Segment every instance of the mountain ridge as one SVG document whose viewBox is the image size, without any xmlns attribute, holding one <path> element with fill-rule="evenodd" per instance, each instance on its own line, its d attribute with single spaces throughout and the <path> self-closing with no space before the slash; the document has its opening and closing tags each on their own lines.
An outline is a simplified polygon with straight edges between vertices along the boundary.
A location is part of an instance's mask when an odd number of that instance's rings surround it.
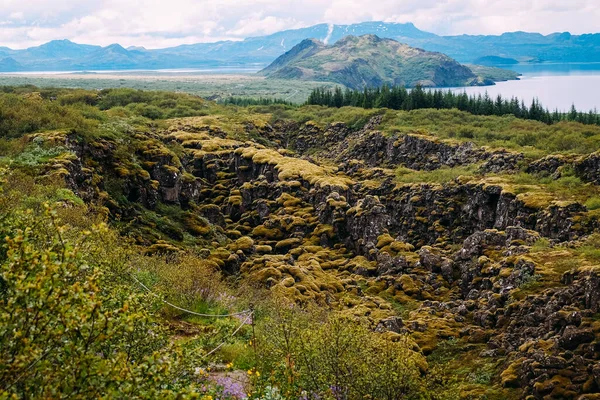
<svg viewBox="0 0 600 400">
<path fill-rule="evenodd" d="M 43 71 L 85 69 L 149 69 L 244 65 L 255 64 L 265 66 L 307 38 L 313 37 L 332 44 L 349 35 L 375 34 L 381 37 L 393 39 L 424 50 L 444 53 L 462 63 L 473 63 L 478 59 L 488 57 L 500 57 L 525 62 L 600 62 L 600 33 L 573 35 L 568 32 L 558 32 L 547 35 L 524 32 L 507 32 L 500 35 L 465 35 L 441 36 L 421 30 L 411 23 L 387 23 L 374 21 L 347 25 L 336 25 L 320 24 L 304 28 L 280 31 L 266 36 L 250 37 L 240 41 L 222 41 L 211 43 L 198 43 L 159 49 L 144 49 L 131 46 L 124 50 L 127 60 L 121 63 L 111 64 L 107 60 L 90 56 L 96 52 L 107 47 L 79 44 L 66 40 L 55 40 L 42 45 L 22 50 L 14 50 L 0 46 L 0 57 L 12 57 L 16 62 L 14 71 Z"/>
<path fill-rule="evenodd" d="M 419 85 L 429 87 L 469 86 L 478 85 L 492 85 L 493 80 L 478 77 L 472 70 L 442 53 L 428 51 L 410 46 L 388 38 L 381 38 L 373 34 L 358 36 L 348 35 L 331 46 L 315 39 L 306 39 L 277 59 L 260 73 L 270 78 L 336 82 L 352 89 L 361 89 L 365 87 L 379 87 L 385 84 L 412 87 Z"/>
</svg>

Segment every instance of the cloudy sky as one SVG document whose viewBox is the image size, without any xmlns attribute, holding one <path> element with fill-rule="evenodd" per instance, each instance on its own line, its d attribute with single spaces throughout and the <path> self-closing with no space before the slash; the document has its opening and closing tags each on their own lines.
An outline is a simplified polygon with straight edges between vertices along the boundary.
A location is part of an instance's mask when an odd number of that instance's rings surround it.
<svg viewBox="0 0 600 400">
<path fill-rule="evenodd" d="M 418 28 L 440 34 L 498 34 L 503 32 L 520 30 L 546 33 L 568 31 L 575 33 L 600 32 L 600 7 L 597 0 L 196 0 L 0 0 L 0 46 L 23 48 L 40 44 L 55 39 L 69 39 L 75 42 L 104 45 L 119 43 L 125 46 L 136 45 L 152 48 L 166 47 L 186 43 L 207 42 L 228 39 L 238 40 L 245 37 L 269 34 L 281 30 L 308 26 L 319 23 L 345 24 L 374 20 L 393 22 L 413 22 Z"/>
</svg>

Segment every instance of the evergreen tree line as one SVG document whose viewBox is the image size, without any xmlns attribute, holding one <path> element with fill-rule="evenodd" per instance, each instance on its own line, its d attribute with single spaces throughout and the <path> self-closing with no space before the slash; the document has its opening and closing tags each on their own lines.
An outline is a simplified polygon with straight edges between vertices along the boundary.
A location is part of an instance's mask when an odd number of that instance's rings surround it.
<svg viewBox="0 0 600 400">
<path fill-rule="evenodd" d="M 252 106 L 256 105 L 260 106 L 264 106 L 276 104 L 293 105 L 293 103 L 283 99 L 273 98 L 251 98 L 233 97 L 229 97 L 219 102 L 222 104 L 228 105 L 247 106 Z"/>
<path fill-rule="evenodd" d="M 362 90 L 342 90 L 339 86 L 333 90 L 322 88 L 314 88 L 307 101 L 307 105 L 320 105 L 334 107 L 352 106 L 366 108 L 388 108 L 396 110 L 410 110 L 430 108 L 441 109 L 457 109 L 477 115 L 513 115 L 518 118 L 535 120 L 550 124 L 562 121 L 575 121 L 583 123 L 600 125 L 600 114 L 595 110 L 587 112 L 579 112 L 573 104 L 569 112 L 551 111 L 543 107 L 536 98 L 528 107 L 523 101 L 513 97 L 509 99 L 499 95 L 494 99 L 487 94 L 469 96 L 465 92 L 457 93 L 441 90 L 428 90 L 418 86 L 410 90 L 400 86 L 384 86 L 379 88 L 366 88 Z"/>
</svg>

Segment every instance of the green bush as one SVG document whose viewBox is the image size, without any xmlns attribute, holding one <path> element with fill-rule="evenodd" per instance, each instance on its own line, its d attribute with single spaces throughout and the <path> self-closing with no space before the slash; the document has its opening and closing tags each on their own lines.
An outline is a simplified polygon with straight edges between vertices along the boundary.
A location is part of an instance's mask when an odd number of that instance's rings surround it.
<svg viewBox="0 0 600 400">
<path fill-rule="evenodd" d="M 260 378 L 256 382 L 257 388 L 276 386 L 286 398 L 333 398 L 356 399 L 362 398 L 385 399 L 416 398 L 429 396 L 419 370 L 426 364 L 419 354 L 414 352 L 408 338 L 399 337 L 394 341 L 372 331 L 358 321 L 340 316 L 319 317 L 319 311 L 306 312 L 297 310 L 295 306 L 279 306 L 274 314 L 264 320 L 259 326 L 257 345 Z"/>
<path fill-rule="evenodd" d="M 50 209 L 43 218 L 26 212 L 4 219 L 0 230 L 5 238 L 5 251 L 0 260 L 0 274 L 2 285 L 0 301 L 0 380 L 3 384 L 0 397 L 53 398 L 67 396 L 75 398 L 106 397 L 132 397 L 141 398 L 174 397 L 176 392 L 185 391 L 187 382 L 172 375 L 177 369 L 177 350 L 170 347 L 165 329 L 148 312 L 154 307 L 152 298 L 132 292 L 130 283 L 122 279 L 119 285 L 112 280 L 96 261 L 82 252 L 80 243 L 67 242 L 64 237 L 64 227 L 57 225 L 56 214 Z"/>
<path fill-rule="evenodd" d="M 600 209 L 600 197 L 596 196 L 590 198 L 586 201 L 585 205 L 588 209 L 589 210 L 595 210 Z"/>
<path fill-rule="evenodd" d="M 62 198 L 73 196 L 63 190 L 31 185 L 26 178 L 9 176 L 8 182 L 0 180 L 0 337 L 0 398 L 160 398 L 182 398 L 192 393 L 193 366 L 201 361 L 202 352 L 182 350 L 171 341 L 167 330 L 153 314 L 159 309 L 156 297 L 137 291 L 128 272 L 131 255 L 120 246 L 118 237 L 105 225 L 92 226 L 94 218 L 86 217 L 86 208 L 75 202 L 72 207 L 55 209 L 47 205 L 39 211 L 27 208 L 37 198 L 39 203 L 45 196 Z M 62 214 L 73 225 L 64 225 L 59 221 Z"/>
</svg>

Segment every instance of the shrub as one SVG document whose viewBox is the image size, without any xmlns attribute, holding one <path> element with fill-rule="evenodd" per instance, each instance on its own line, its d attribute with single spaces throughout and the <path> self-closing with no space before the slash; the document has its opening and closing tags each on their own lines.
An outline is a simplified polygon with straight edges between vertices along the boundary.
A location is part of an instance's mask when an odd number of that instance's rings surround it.
<svg viewBox="0 0 600 400">
<path fill-rule="evenodd" d="M 589 210 L 595 210 L 600 209 L 600 197 L 596 196 L 590 198 L 586 201 L 585 205 L 588 209 Z"/>
<path fill-rule="evenodd" d="M 343 399 L 362 398 L 393 399 L 417 397 L 425 394 L 424 384 L 420 376 L 420 368 L 425 364 L 421 356 L 412 351 L 408 338 L 399 337 L 394 341 L 371 331 L 364 325 L 352 319 L 337 315 L 326 317 L 318 310 L 306 312 L 297 310 L 295 306 L 281 306 L 259 326 L 257 346 L 259 361 L 258 369 L 264 378 L 262 385 L 277 387 L 286 398 L 322 398 Z"/>
<path fill-rule="evenodd" d="M 15 213 L 10 217 L 3 216 L 0 231 L 5 239 L 4 251 L 0 256 L 0 380 L 3 384 L 0 397 L 53 398 L 67 396 L 75 398 L 106 397 L 134 397 L 141 398 L 174 397 L 177 391 L 186 391 L 186 381 L 170 374 L 183 372 L 178 369 L 177 350 L 170 346 L 165 329 L 154 319 L 149 311 L 154 308 L 152 298 L 132 292 L 129 281 L 111 279 L 110 272 L 104 269 L 102 264 L 110 260 L 95 260 L 88 250 L 82 251 L 83 241 L 79 243 L 65 239 L 65 227 L 58 225 L 55 212 L 50 209 L 41 217 L 29 212 Z M 85 236 L 95 235 L 89 231 Z M 102 235 L 101 228 L 96 233 Z"/>
<path fill-rule="evenodd" d="M 62 201 L 73 194 L 53 185 L 34 185 L 32 177 L 16 174 L 7 175 L 0 170 L 0 299 L 0 398 L 80 398 L 173 398 L 192 393 L 193 365 L 200 362 L 197 349 L 182 349 L 171 343 L 167 330 L 154 315 L 158 305 L 155 298 L 136 290 L 128 270 L 132 253 L 123 247 L 118 236 L 105 225 L 91 225 L 98 219 L 86 215 L 88 210 L 75 200 L 70 207 L 53 208 L 39 203 L 45 199 Z M 72 225 L 62 225 L 59 218 L 62 214 Z"/>
</svg>

